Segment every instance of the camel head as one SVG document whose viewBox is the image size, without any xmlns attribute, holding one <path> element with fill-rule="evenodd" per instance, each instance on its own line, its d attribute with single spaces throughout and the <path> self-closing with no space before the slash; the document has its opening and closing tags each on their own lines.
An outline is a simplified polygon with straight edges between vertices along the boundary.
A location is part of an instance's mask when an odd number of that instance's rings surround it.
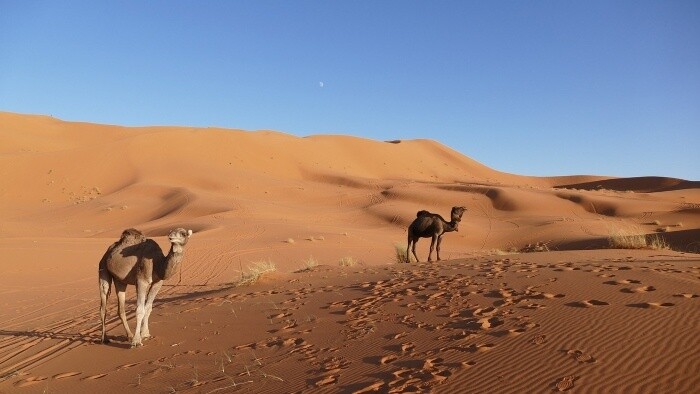
<svg viewBox="0 0 700 394">
<path fill-rule="evenodd" d="M 182 228 L 178 228 L 173 230 L 169 233 L 168 237 L 171 243 L 176 244 L 183 246 L 186 244 L 189 238 L 193 234 L 192 230 L 187 230 Z"/>
<path fill-rule="evenodd" d="M 463 214 L 466 210 L 466 207 L 460 206 L 456 206 L 452 208 L 451 213 L 451 219 L 454 224 L 454 231 L 459 231 L 459 223 L 461 220 Z"/>
<path fill-rule="evenodd" d="M 462 206 L 456 206 L 452 208 L 451 213 L 451 217 L 453 221 L 457 221 L 457 222 L 461 221 L 462 216 L 465 211 L 467 211 L 467 208 Z"/>
</svg>

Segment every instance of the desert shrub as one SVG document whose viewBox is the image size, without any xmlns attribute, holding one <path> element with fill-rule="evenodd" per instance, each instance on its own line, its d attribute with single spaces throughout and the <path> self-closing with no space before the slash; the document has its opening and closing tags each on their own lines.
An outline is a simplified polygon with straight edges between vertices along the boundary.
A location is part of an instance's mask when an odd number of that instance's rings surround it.
<svg viewBox="0 0 700 394">
<path fill-rule="evenodd" d="M 667 241 L 662 237 L 658 235 L 654 234 L 654 235 L 649 236 L 647 241 L 648 241 L 649 248 L 655 250 L 666 250 L 671 249 L 671 248 Z"/>
<path fill-rule="evenodd" d="M 318 265 L 318 263 L 316 259 L 312 256 L 310 256 L 307 260 L 303 261 L 303 266 L 300 270 L 295 271 L 296 273 L 313 271 Z"/>
<path fill-rule="evenodd" d="M 534 244 L 528 244 L 519 250 L 519 252 L 525 253 L 540 252 L 546 252 L 550 251 L 550 249 L 547 242 L 537 242 Z"/>
<path fill-rule="evenodd" d="M 251 285 L 255 283 L 264 275 L 270 272 L 276 271 L 276 267 L 274 263 L 269 260 L 263 261 L 253 262 L 248 268 L 248 272 L 241 272 L 241 278 L 234 284 L 237 286 L 242 286 Z"/>
<path fill-rule="evenodd" d="M 650 235 L 646 235 L 638 229 L 632 228 L 619 228 L 611 230 L 608 240 L 609 246 L 616 249 L 652 249 L 656 250 L 663 249 L 671 249 L 665 239 L 657 234 Z"/>
<path fill-rule="evenodd" d="M 339 265 L 343 267 L 352 267 L 356 265 L 357 265 L 357 261 L 353 258 L 348 256 L 346 257 L 344 257 L 339 260 Z"/>
<path fill-rule="evenodd" d="M 400 264 L 407 263 L 415 262 L 415 258 L 409 253 L 408 248 L 405 244 L 397 243 L 394 245 L 395 249 L 395 261 Z"/>
</svg>

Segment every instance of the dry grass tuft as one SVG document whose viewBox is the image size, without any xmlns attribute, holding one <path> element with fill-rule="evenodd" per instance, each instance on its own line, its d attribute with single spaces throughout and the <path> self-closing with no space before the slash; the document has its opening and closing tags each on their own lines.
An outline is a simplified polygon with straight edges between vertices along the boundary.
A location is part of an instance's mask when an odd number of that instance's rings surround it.
<svg viewBox="0 0 700 394">
<path fill-rule="evenodd" d="M 395 249 L 395 261 L 400 264 L 407 263 L 415 262 L 415 258 L 409 253 L 408 248 L 405 244 L 397 243 L 394 245 Z"/>
<path fill-rule="evenodd" d="M 616 249 L 643 249 L 647 247 L 646 235 L 642 234 L 634 234 L 623 231 L 618 230 L 618 231 L 611 233 L 608 238 L 608 242 L 610 247 Z"/>
<path fill-rule="evenodd" d="M 540 252 L 546 252 L 550 251 L 550 249 L 548 245 L 549 242 L 537 242 L 534 244 L 528 244 L 519 250 L 519 252 L 525 253 Z"/>
<path fill-rule="evenodd" d="M 274 263 L 268 260 L 266 261 L 260 261 L 252 263 L 252 265 L 248 266 L 248 272 L 244 273 L 242 272 L 240 280 L 235 283 L 236 286 L 246 286 L 251 285 L 255 283 L 264 275 L 268 273 L 276 271 L 276 267 Z"/>
<path fill-rule="evenodd" d="M 667 241 L 662 237 L 656 234 L 654 235 L 649 236 L 648 242 L 649 244 L 649 248 L 655 250 L 670 250 L 671 248 Z"/>
<path fill-rule="evenodd" d="M 307 260 L 303 262 L 303 268 L 299 269 L 300 270 L 295 271 L 295 273 L 308 272 L 313 271 L 318 265 L 318 263 L 316 259 L 312 256 L 310 256 Z"/>
<path fill-rule="evenodd" d="M 669 245 L 665 240 L 665 239 L 657 234 L 649 235 L 645 235 L 640 229 L 634 228 L 618 228 L 611 230 L 608 239 L 609 247 L 616 249 L 650 249 L 655 250 L 670 249 Z"/>
<path fill-rule="evenodd" d="M 343 267 L 353 267 L 357 265 L 358 264 L 357 260 L 356 260 L 352 257 L 346 256 L 348 257 L 344 257 L 339 260 L 339 265 Z"/>
</svg>

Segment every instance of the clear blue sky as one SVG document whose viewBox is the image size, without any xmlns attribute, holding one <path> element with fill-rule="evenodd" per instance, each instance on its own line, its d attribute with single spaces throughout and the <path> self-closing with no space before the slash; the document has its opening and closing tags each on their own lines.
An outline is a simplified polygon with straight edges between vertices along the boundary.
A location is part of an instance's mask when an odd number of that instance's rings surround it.
<svg viewBox="0 0 700 394">
<path fill-rule="evenodd" d="M 694 1 L 220 1 L 0 1 L 0 110 L 52 115 L 63 119 L 125 125 L 177 125 L 279 130 L 298 135 L 337 133 L 380 139 L 434 138 L 497 170 L 529 175 L 595 174 L 621 176 L 660 175 L 700 180 L 700 1 Z"/>
</svg>

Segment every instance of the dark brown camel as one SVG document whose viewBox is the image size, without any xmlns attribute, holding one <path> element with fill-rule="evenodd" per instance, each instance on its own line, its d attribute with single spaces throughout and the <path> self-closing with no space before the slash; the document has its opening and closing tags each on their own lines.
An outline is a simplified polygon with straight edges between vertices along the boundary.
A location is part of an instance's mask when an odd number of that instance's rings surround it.
<svg viewBox="0 0 700 394">
<path fill-rule="evenodd" d="M 417 261 L 420 261 L 416 254 L 416 244 L 419 238 L 432 237 L 428 261 L 432 261 L 432 254 L 437 240 L 437 260 L 440 261 L 440 249 L 442 237 L 445 232 L 458 231 L 458 226 L 462 216 L 467 207 L 457 206 L 452 208 L 451 213 L 451 220 L 449 223 L 439 215 L 423 210 L 417 212 L 417 217 L 411 224 L 408 229 L 408 242 L 406 255 L 408 260 L 408 252 L 409 247 Z"/>
</svg>

